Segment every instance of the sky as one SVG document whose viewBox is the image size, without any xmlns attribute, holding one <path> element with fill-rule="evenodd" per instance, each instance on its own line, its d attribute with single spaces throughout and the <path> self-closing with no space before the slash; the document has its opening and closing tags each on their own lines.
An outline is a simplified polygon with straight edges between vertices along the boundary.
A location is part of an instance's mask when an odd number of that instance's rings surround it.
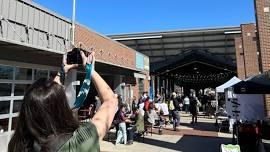
<svg viewBox="0 0 270 152">
<path fill-rule="evenodd" d="M 76 0 L 76 21 L 100 33 L 108 35 L 109 34 L 121 34 L 126 33 L 147 32 L 173 30 L 192 29 L 215 27 L 234 26 L 238 26 L 242 23 L 255 23 L 254 3 L 253 0 Z M 72 0 L 32 0 L 35 2 L 67 18 L 71 18 L 72 14 Z"/>
</svg>

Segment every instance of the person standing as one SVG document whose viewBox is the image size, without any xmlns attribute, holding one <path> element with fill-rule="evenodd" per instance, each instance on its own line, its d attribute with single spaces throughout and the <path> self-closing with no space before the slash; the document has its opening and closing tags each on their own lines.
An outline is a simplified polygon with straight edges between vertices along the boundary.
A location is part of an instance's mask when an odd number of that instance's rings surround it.
<svg viewBox="0 0 270 152">
<path fill-rule="evenodd" d="M 130 121 L 126 116 L 125 118 L 125 114 L 126 106 L 125 105 L 121 105 L 119 111 L 119 130 L 117 132 L 117 137 L 115 145 L 118 144 L 122 143 L 125 144 L 127 143 L 127 135 L 126 122 L 129 123 L 131 123 L 131 119 Z"/>
<path fill-rule="evenodd" d="M 137 101 L 135 96 L 133 96 L 132 103 L 132 111 L 135 111 L 135 109 L 139 109 L 138 108 L 139 104 L 138 106 L 138 101 Z"/>
<path fill-rule="evenodd" d="M 184 99 L 185 112 L 188 113 L 189 110 L 190 100 L 188 96 L 187 95 Z"/>
<path fill-rule="evenodd" d="M 158 92 L 156 96 L 156 103 L 162 103 L 163 99 L 164 101 L 163 96 L 160 95 L 159 92 Z"/>
<path fill-rule="evenodd" d="M 176 131 L 177 126 L 181 125 L 180 124 L 180 117 L 179 113 L 180 107 L 177 97 L 176 93 L 174 91 L 172 94 L 172 98 L 170 102 L 173 102 L 173 106 L 174 108 L 172 109 L 173 125 L 173 130 Z"/>
<path fill-rule="evenodd" d="M 197 113 L 198 115 L 197 106 L 197 102 L 198 104 L 196 97 L 192 96 L 191 95 L 190 102 L 190 112 L 192 115 L 192 123 L 191 121 L 192 125 L 194 122 L 197 123 Z"/>
<path fill-rule="evenodd" d="M 150 110 L 150 99 L 151 98 L 147 97 L 144 102 L 144 109 L 146 112 Z"/>
</svg>

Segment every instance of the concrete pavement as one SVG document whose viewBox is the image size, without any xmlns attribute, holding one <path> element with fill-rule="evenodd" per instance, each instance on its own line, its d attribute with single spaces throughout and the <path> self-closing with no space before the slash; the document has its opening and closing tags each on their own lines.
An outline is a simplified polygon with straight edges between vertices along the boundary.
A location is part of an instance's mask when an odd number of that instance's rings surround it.
<svg viewBox="0 0 270 152">
<path fill-rule="evenodd" d="M 148 152 L 201 152 L 199 151 L 208 152 L 219 152 L 220 144 L 227 144 L 231 143 L 231 134 L 223 133 L 218 133 L 217 129 L 214 125 L 215 121 L 214 119 L 207 119 L 203 117 L 199 117 L 197 124 L 190 124 L 191 118 L 189 115 L 181 113 L 181 123 L 180 130 L 176 131 L 172 131 L 172 125 L 167 125 L 163 131 L 163 135 L 158 135 L 158 130 L 156 129 L 153 130 L 153 135 L 147 134 L 149 135 L 145 137 L 144 142 L 140 141 L 140 142 L 135 141 L 133 145 L 117 145 L 115 146 L 113 142 L 103 141 L 101 143 L 101 151 L 106 152 L 141 152 L 139 151 Z"/>
</svg>

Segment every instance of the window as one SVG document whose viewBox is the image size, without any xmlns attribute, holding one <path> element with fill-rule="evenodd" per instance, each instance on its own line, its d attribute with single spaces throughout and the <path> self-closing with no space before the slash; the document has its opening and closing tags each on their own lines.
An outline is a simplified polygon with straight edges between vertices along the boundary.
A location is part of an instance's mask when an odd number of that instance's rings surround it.
<svg viewBox="0 0 270 152">
<path fill-rule="evenodd" d="M 30 64 L 30 68 L 24 68 L 12 66 L 0 65 L 0 151 L 7 151 L 8 140 L 9 141 L 8 137 L 12 135 L 12 130 L 15 130 L 17 124 L 18 118 L 18 114 L 21 108 L 23 97 L 22 97 L 25 93 L 26 89 L 36 80 L 40 78 L 48 78 L 49 74 L 52 75 L 56 75 L 57 71 L 56 67 L 54 70 L 53 70 L 49 72 L 49 70 L 43 69 L 33 69 Z M 11 128 L 8 127 L 10 126 Z"/>
<path fill-rule="evenodd" d="M 30 85 L 31 84 L 15 84 L 14 95 L 17 96 L 23 96 L 25 92 Z"/>
<path fill-rule="evenodd" d="M 140 95 L 142 95 L 144 91 L 144 81 L 143 83 L 144 79 L 139 78 L 138 80 L 139 94 Z"/>
<path fill-rule="evenodd" d="M 8 131 L 8 125 L 9 119 L 7 118 L 5 119 L 0 119 L 0 133 L 2 133 Z"/>
<path fill-rule="evenodd" d="M 57 75 L 58 71 L 50 71 L 50 76 L 48 77 L 55 77 Z"/>
<path fill-rule="evenodd" d="M 32 69 L 22 68 L 18 68 L 17 66 L 15 69 L 15 79 L 18 80 L 32 80 Z"/>
<path fill-rule="evenodd" d="M 13 131 L 14 130 L 15 130 L 17 125 L 18 119 L 18 117 L 13 117 L 12 120 L 12 127 L 11 125 Z"/>
<path fill-rule="evenodd" d="M 15 113 L 19 112 L 21 107 L 22 101 L 23 100 L 14 100 L 13 107 L 13 113 Z"/>
<path fill-rule="evenodd" d="M 12 84 L 10 83 L 0 83 L 0 96 L 11 96 Z"/>
<path fill-rule="evenodd" d="M 34 73 L 34 77 L 36 81 L 37 80 L 41 78 L 48 78 L 48 70 L 40 70 L 36 69 Z"/>
<path fill-rule="evenodd" d="M 8 66 L 4 66 L 0 65 L 0 79 L 8 80 L 12 80 L 13 78 L 13 67 Z"/>
<path fill-rule="evenodd" d="M 0 101 L 0 114 L 9 114 L 10 110 L 10 101 Z"/>
</svg>

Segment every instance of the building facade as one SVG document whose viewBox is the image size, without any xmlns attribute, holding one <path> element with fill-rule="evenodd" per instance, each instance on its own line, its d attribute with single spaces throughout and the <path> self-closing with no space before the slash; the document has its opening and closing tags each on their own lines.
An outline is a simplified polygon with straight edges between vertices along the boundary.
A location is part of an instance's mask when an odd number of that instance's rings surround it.
<svg viewBox="0 0 270 152">
<path fill-rule="evenodd" d="M 16 122 L 19 114 L 20 106 L 22 102 L 24 94 L 26 88 L 39 78 L 48 78 L 56 74 L 60 67 L 62 61 L 62 57 L 70 47 L 71 39 L 71 21 L 29 0 L 3 0 L 0 4 L 0 95 L 0 151 L 6 151 L 8 143 L 16 126 Z M 107 82 L 116 92 L 122 96 L 123 101 L 129 101 L 134 96 L 139 97 L 139 92 L 148 91 L 148 76 L 149 71 L 143 67 L 150 64 L 146 62 L 142 62 L 143 68 L 135 65 L 142 60 L 141 58 L 149 58 L 138 52 L 93 31 L 79 24 L 76 27 L 75 36 L 76 45 L 90 51 L 95 51 L 97 60 L 96 65 L 96 69 Z M 77 73 L 78 80 L 84 79 L 84 70 L 78 70 Z M 138 53 L 140 58 L 135 58 Z"/>
<path fill-rule="evenodd" d="M 237 74 L 239 78 L 243 80 L 249 77 L 257 75 L 260 73 L 259 68 L 259 54 L 257 46 L 257 41 L 256 28 L 254 24 L 253 23 L 250 23 L 246 24 L 241 24 L 241 37 L 239 37 L 235 38 L 235 44 L 237 63 Z"/>
<path fill-rule="evenodd" d="M 254 0 L 255 4 L 256 19 L 257 29 L 258 44 L 259 48 L 260 56 L 260 69 L 262 72 L 270 70 L 270 1 L 268 0 Z M 270 117 L 270 95 L 265 95 L 265 104 L 267 117 Z"/>
</svg>

